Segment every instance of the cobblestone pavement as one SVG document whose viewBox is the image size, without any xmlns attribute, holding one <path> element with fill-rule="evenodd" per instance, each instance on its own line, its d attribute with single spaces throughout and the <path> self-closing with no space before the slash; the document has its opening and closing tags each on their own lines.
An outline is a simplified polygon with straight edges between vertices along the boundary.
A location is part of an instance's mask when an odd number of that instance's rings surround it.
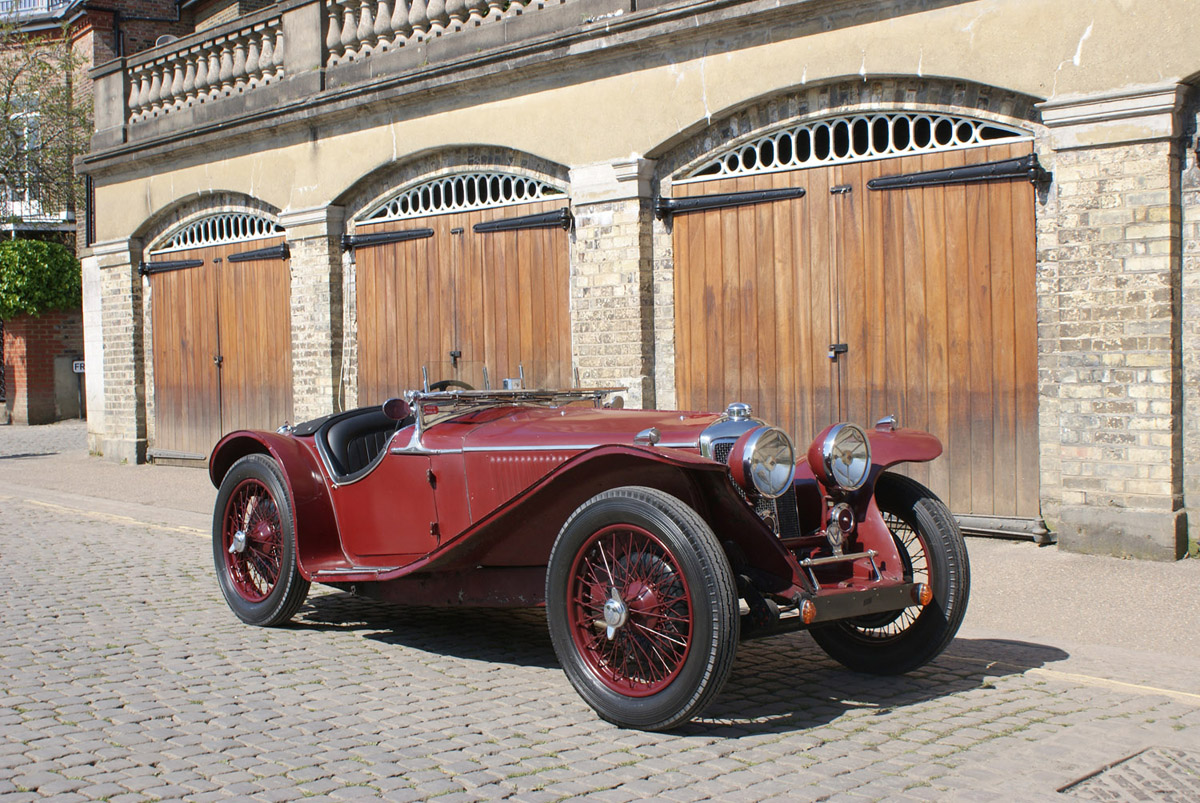
<svg viewBox="0 0 1200 803">
<path fill-rule="evenodd" d="M 1200 751 L 1200 685 L 1181 663 L 1166 673 L 1170 688 L 1123 680 L 1120 656 L 1109 662 L 1106 676 L 1080 673 L 1063 647 L 965 630 L 941 659 L 908 677 L 880 679 L 849 673 L 827 659 L 804 633 L 744 644 L 725 692 L 703 718 L 670 735 L 623 731 L 597 720 L 558 670 L 541 613 L 400 609 L 317 588 L 291 628 L 266 630 L 240 624 L 222 603 L 213 575 L 211 549 L 199 515 L 182 523 L 146 524 L 102 507 L 79 509 L 6 483 L 0 489 L 0 800 L 21 800 L 290 799 L 491 800 L 766 800 L 1193 800 L 1188 761 Z"/>
</svg>

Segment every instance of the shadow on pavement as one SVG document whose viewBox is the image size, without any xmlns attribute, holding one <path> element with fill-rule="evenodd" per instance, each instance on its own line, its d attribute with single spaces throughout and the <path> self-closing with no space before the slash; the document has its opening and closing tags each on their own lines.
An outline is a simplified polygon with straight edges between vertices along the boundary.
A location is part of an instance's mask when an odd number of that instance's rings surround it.
<svg viewBox="0 0 1200 803">
<path fill-rule="evenodd" d="M 336 593 L 310 598 L 291 626 L 297 629 L 360 631 L 367 639 L 465 659 L 546 668 L 558 667 L 548 633 L 544 613 L 536 609 L 438 608 L 400 606 L 343 593 Z"/>
<path fill-rule="evenodd" d="M 1067 659 L 1069 654 L 1057 648 L 1038 644 L 1002 640 L 957 638 L 933 663 L 903 676 L 878 676 L 852 672 L 831 661 L 807 634 L 793 633 L 741 645 L 732 675 L 719 699 L 698 719 L 678 731 L 682 734 L 734 737 L 766 732 L 805 729 L 826 724 L 852 709 L 872 709 L 877 715 L 966 691 L 992 688 L 994 680 Z"/>
<path fill-rule="evenodd" d="M 677 730 L 677 734 L 734 737 L 766 732 L 802 730 L 826 724 L 853 709 L 871 709 L 880 714 L 970 690 L 991 688 L 994 680 L 1067 659 L 1070 655 L 1059 648 L 1033 643 L 993 639 L 956 639 L 938 659 L 921 669 L 903 676 L 873 676 L 849 671 L 827 657 L 806 633 L 792 633 L 741 643 L 730 679 L 720 696 L 701 718 Z M 298 629 L 354 631 L 374 641 L 465 659 L 527 667 L 553 668 L 558 667 L 542 610 L 459 609 L 408 607 L 379 602 L 345 593 L 311 597 L 291 627 Z"/>
<path fill-rule="evenodd" d="M 32 453 L 4 454 L 0 454 L 0 460 L 36 458 L 51 456 L 55 453 L 49 452 L 30 452 Z"/>
</svg>

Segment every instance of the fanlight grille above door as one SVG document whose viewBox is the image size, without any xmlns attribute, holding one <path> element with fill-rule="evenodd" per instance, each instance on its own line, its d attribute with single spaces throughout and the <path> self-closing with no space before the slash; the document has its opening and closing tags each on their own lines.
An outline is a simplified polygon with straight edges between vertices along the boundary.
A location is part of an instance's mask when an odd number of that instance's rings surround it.
<svg viewBox="0 0 1200 803">
<path fill-rule="evenodd" d="M 776 172 L 813 166 L 857 162 L 904 155 L 964 149 L 1031 139 L 1031 133 L 1012 126 L 966 117 L 932 113 L 889 112 L 839 116 L 809 122 L 772 132 L 724 151 L 705 162 L 676 183 Z"/>
<path fill-rule="evenodd" d="M 195 220 L 178 229 L 152 250 L 154 254 L 233 243 L 279 236 L 285 233 L 284 228 L 270 218 L 252 213 L 231 212 L 215 214 Z"/>
<path fill-rule="evenodd" d="M 359 221 L 372 223 L 507 206 L 567 197 L 562 190 L 537 179 L 499 172 L 472 172 L 436 178 L 406 189 L 370 210 Z"/>
</svg>

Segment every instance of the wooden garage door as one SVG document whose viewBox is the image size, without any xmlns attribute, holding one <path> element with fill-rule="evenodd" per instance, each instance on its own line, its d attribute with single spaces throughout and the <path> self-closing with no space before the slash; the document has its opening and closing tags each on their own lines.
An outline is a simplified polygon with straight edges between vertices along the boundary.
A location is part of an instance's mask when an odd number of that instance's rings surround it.
<svg viewBox="0 0 1200 803">
<path fill-rule="evenodd" d="M 782 424 L 804 446 L 829 422 L 849 419 L 866 425 L 894 413 L 903 426 L 930 429 L 947 447 L 942 459 L 907 470 L 946 499 L 955 513 L 1032 518 L 1038 516 L 1034 200 L 1032 183 L 1016 179 L 883 190 L 869 189 L 870 179 L 1006 160 L 1032 152 L 1027 141 L 677 185 L 672 195 L 685 197 L 786 187 L 804 188 L 803 198 L 675 215 L 677 389 L 680 407 L 719 409 L 730 400 L 748 400 L 762 418 Z"/>
<path fill-rule="evenodd" d="M 275 428 L 292 417 L 290 278 L 287 264 L 278 251 L 284 239 L 277 238 L 183 250 L 158 255 L 146 264 L 151 288 L 152 341 L 155 434 L 151 455 L 158 459 L 203 460 L 223 433 L 244 428 Z"/>
<path fill-rule="evenodd" d="M 355 236 L 359 243 L 374 235 L 411 236 L 403 241 L 355 245 L 358 328 L 358 403 L 376 404 L 401 391 L 422 386 L 422 366 L 428 367 L 430 382 L 454 378 L 478 387 L 481 367 L 486 365 L 493 385 L 524 368 L 528 385 L 569 386 L 571 381 L 568 236 L 559 216 L 565 201 L 557 200 L 443 214 L 357 226 Z M 498 231 L 483 230 L 493 224 L 518 218 L 534 221 Z"/>
</svg>

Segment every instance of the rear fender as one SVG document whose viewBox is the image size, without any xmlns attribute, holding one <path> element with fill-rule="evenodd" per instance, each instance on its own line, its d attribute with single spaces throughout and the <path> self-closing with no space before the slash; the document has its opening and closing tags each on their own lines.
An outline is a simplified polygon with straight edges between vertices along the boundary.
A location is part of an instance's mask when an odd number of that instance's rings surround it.
<svg viewBox="0 0 1200 803">
<path fill-rule="evenodd" d="M 751 566 L 776 578 L 778 589 L 790 588 L 794 579 L 791 564 L 775 536 L 745 504 L 734 489 L 726 467 L 689 453 L 624 446 L 603 446 L 577 455 L 449 542 L 432 555 L 396 574 L 474 569 L 479 566 L 546 566 L 555 539 L 571 513 L 587 500 L 604 491 L 623 486 L 649 486 L 669 493 L 692 507 L 704 518 L 722 543 L 733 542 Z"/>
<path fill-rule="evenodd" d="M 210 479 L 218 489 L 225 475 L 237 460 L 249 454 L 258 453 L 271 456 L 281 467 L 294 515 L 296 550 L 300 572 L 305 579 L 311 579 L 311 571 L 305 567 L 344 561 L 329 492 L 316 455 L 299 440 L 289 435 L 262 432 L 238 431 L 225 436 L 215 447 L 209 462 Z"/>
</svg>

